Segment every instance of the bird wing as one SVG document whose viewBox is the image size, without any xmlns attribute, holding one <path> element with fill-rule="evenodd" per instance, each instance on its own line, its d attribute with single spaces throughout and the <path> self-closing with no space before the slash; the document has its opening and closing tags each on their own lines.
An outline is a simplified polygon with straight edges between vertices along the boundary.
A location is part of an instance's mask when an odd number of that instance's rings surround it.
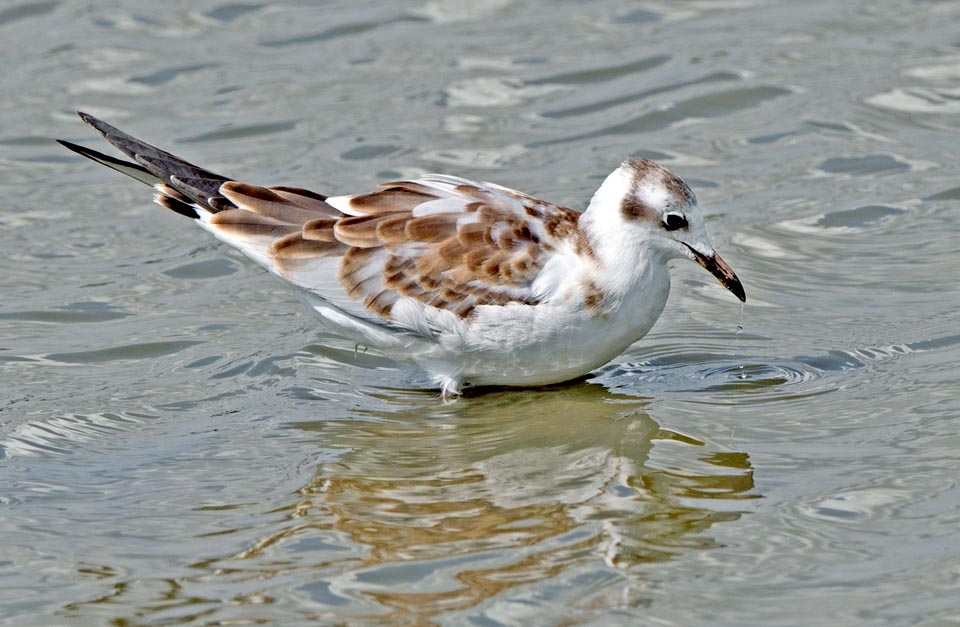
<svg viewBox="0 0 960 627">
<path fill-rule="evenodd" d="M 284 279 L 334 305 L 339 311 L 359 319 L 420 334 L 431 334 L 430 328 L 396 317 L 394 307 L 400 301 L 425 309 L 442 310 L 466 320 L 478 306 L 537 305 L 546 296 L 536 282 L 552 254 L 582 251 L 586 245 L 578 226 L 579 213 L 497 185 L 437 174 L 383 184 L 370 193 L 329 198 L 305 189 L 289 187 L 262 187 L 239 182 L 196 166 L 133 137 L 87 114 L 80 116 L 135 162 L 129 163 L 65 141 L 66 147 L 154 187 L 158 203 L 183 215 L 196 218 L 203 227 Z"/>
</svg>

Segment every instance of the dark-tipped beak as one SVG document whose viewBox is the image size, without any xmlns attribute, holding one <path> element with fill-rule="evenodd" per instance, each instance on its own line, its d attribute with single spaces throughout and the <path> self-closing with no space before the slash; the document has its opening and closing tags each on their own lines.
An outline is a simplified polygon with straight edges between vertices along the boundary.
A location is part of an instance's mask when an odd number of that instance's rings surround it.
<svg viewBox="0 0 960 627">
<path fill-rule="evenodd" d="M 696 261 L 703 267 L 718 279 L 719 282 L 730 291 L 742 302 L 746 301 L 745 292 L 741 282 L 732 269 L 720 256 L 715 253 L 709 255 L 705 255 L 699 252 L 692 247 L 685 244 L 692 253 Z"/>
</svg>

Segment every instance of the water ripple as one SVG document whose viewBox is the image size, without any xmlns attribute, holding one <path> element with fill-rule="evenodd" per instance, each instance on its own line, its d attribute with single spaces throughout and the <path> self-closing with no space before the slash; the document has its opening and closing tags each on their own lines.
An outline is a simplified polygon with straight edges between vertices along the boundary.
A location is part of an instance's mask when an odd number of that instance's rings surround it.
<svg viewBox="0 0 960 627">
<path fill-rule="evenodd" d="M 899 88 L 871 96 L 865 99 L 867 103 L 878 108 L 913 113 L 957 115 L 960 111 L 960 90 L 953 88 Z"/>
<path fill-rule="evenodd" d="M 800 355 L 788 359 L 698 351 L 675 350 L 671 347 L 659 347 L 653 356 L 638 361 L 609 366 L 601 372 L 600 381 L 613 389 L 635 391 L 643 395 L 664 396 L 693 393 L 718 393 L 717 400 L 727 404 L 733 398 L 737 403 L 778 401 L 801 398 L 838 390 L 845 382 L 837 374 L 862 367 L 866 364 L 852 352 L 832 351 L 817 355 Z"/>
<path fill-rule="evenodd" d="M 117 310 L 115 304 L 104 302 L 78 302 L 46 310 L 29 310 L 0 313 L 0 320 L 13 320 L 55 324 L 93 323 L 110 321 L 125 318 L 132 314 Z"/>
<path fill-rule="evenodd" d="M 451 406 L 428 404 L 410 394 L 394 397 L 392 410 L 370 412 L 368 423 L 353 418 L 296 423 L 295 427 L 342 454 L 318 466 L 315 477 L 297 493 L 298 502 L 285 508 L 290 517 L 244 549 L 197 565 L 207 571 L 229 574 L 233 581 L 262 581 L 267 567 L 308 577 L 290 593 L 307 601 L 354 612 L 386 612 L 385 622 L 415 613 L 425 618 L 450 610 L 467 609 L 510 590 L 582 574 L 585 554 L 597 557 L 590 576 L 593 593 L 602 594 L 619 580 L 605 576 L 673 558 L 677 550 L 703 550 L 718 546 L 705 532 L 714 525 L 739 519 L 754 494 L 753 469 L 749 456 L 664 429 L 643 412 L 644 401 L 610 395 L 602 386 L 578 384 L 557 389 L 496 392 L 465 398 Z"/>
<path fill-rule="evenodd" d="M 164 85 L 176 79 L 181 75 L 188 74 L 219 66 L 219 64 L 207 63 L 165 68 L 146 74 L 131 77 L 128 81 L 154 87 Z"/>
<path fill-rule="evenodd" d="M 204 133 L 176 140 L 181 143 L 193 143 L 233 139 L 239 139 L 264 135 L 271 135 L 293 130 L 298 124 L 297 119 L 267 123 L 243 125 L 228 125 L 218 130 Z"/>
<path fill-rule="evenodd" d="M 312 43 L 321 42 L 340 37 L 365 33 L 376 28 L 380 24 L 376 22 L 346 24 L 315 33 L 296 36 L 287 38 L 262 41 L 260 45 L 266 47 L 284 47 L 308 43 Z"/>
<path fill-rule="evenodd" d="M 844 174 L 855 176 L 876 175 L 881 173 L 898 172 L 910 170 L 910 165 L 889 155 L 868 155 L 861 157 L 833 157 L 825 160 L 818 166 L 822 171 L 833 174 Z"/>
<path fill-rule="evenodd" d="M 791 90 L 773 86 L 758 86 L 754 87 L 743 87 L 689 98 L 637 116 L 625 122 L 604 127 L 591 132 L 559 139 L 533 143 L 531 146 L 540 146 L 577 141 L 611 135 L 631 135 L 651 132 L 665 129 L 685 121 L 728 116 L 741 111 L 759 106 L 767 101 L 791 94 Z"/>
<path fill-rule="evenodd" d="M 66 364 L 94 364 L 119 360 L 144 360 L 174 354 L 192 346 L 205 343 L 203 341 L 191 340 L 135 343 L 102 349 L 48 354 L 42 358 L 55 363 Z"/>
<path fill-rule="evenodd" d="M 260 4 L 227 3 L 216 7 L 208 11 L 205 15 L 219 22 L 230 23 L 244 16 L 258 11 L 266 5 Z"/>
<path fill-rule="evenodd" d="M 46 14 L 52 12 L 61 3 L 57 1 L 48 1 L 44 2 L 39 2 L 27 3 L 5 9 L 0 12 L 0 25 L 6 25 L 16 21 Z"/>
<path fill-rule="evenodd" d="M 718 82 L 739 80 L 740 77 L 736 74 L 728 72 L 716 72 L 704 76 L 686 81 L 681 81 L 662 86 L 579 106 L 543 112 L 541 115 L 548 118 L 561 118 L 589 114 L 603 111 L 620 105 L 645 99 L 655 95 L 663 94 L 693 86 Z"/>
<path fill-rule="evenodd" d="M 96 414 L 70 414 L 21 423 L 15 427 L 0 440 L 0 457 L 33 456 L 46 454 L 69 455 L 82 443 L 100 441 L 143 421 L 143 416 L 126 413 L 116 413 L 108 412 Z"/>
<path fill-rule="evenodd" d="M 562 73 L 528 81 L 531 84 L 542 84 L 546 83 L 561 84 L 571 84 L 578 85 L 613 80 L 618 78 L 648 71 L 662 65 L 672 58 L 668 55 L 657 55 L 620 65 L 602 67 Z"/>
<path fill-rule="evenodd" d="M 548 2 L 419 0 L 412 5 L 218 0 L 163 3 L 15 0 L 0 5 L 6 73 L 0 182 L 9 205 L 0 212 L 5 300 L 0 312 L 0 506 L 2 622 L 22 624 L 316 624 L 802 624 L 826 612 L 838 624 L 945 622 L 955 608 L 960 402 L 955 391 L 960 334 L 956 302 L 956 133 L 960 71 L 954 3 L 944 1 L 820 3 L 725 0 L 647 3 L 583 2 L 567 12 Z M 733 336 L 735 312 L 713 278 L 688 264 L 676 268 L 674 293 L 657 332 L 588 381 L 534 390 L 478 390 L 447 406 L 400 365 L 331 338 L 267 276 L 221 247 L 194 248 L 204 235 L 150 206 L 141 188 L 52 148 L 48 135 L 95 142 L 71 110 L 86 107 L 146 138 L 220 143 L 219 163 L 255 179 L 346 191 L 432 169 L 493 180 L 559 201 L 580 203 L 623 155 L 665 160 L 700 193 L 717 245 L 752 290 L 747 335 Z"/>
<path fill-rule="evenodd" d="M 629 134 L 646 132 L 666 128 L 686 119 L 701 119 L 721 117 L 758 106 L 767 101 L 791 94 L 790 90 L 779 87 L 762 85 L 754 87 L 744 87 L 695 97 L 675 103 L 666 108 L 644 114 L 624 123 L 607 128 L 601 134 Z"/>
</svg>

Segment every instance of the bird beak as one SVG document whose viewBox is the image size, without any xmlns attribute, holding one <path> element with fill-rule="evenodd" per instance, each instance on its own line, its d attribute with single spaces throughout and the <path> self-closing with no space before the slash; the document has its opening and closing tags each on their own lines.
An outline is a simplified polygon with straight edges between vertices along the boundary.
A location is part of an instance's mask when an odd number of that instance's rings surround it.
<svg viewBox="0 0 960 627">
<path fill-rule="evenodd" d="M 745 291 L 738 277 L 732 269 L 719 255 L 712 251 L 709 255 L 702 254 L 691 246 L 685 244 L 692 253 L 696 262 L 717 278 L 720 283 L 732 293 L 742 302 L 746 301 Z"/>
</svg>

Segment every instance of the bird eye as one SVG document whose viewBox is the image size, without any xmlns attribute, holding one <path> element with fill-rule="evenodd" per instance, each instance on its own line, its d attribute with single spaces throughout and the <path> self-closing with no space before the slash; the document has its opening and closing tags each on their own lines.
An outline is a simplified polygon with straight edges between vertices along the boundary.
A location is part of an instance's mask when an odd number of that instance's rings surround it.
<svg viewBox="0 0 960 627">
<path fill-rule="evenodd" d="M 667 213 L 663 218 L 664 225 L 667 231 L 672 231 L 680 229 L 684 229 L 688 227 L 688 221 L 681 213 Z"/>
</svg>

